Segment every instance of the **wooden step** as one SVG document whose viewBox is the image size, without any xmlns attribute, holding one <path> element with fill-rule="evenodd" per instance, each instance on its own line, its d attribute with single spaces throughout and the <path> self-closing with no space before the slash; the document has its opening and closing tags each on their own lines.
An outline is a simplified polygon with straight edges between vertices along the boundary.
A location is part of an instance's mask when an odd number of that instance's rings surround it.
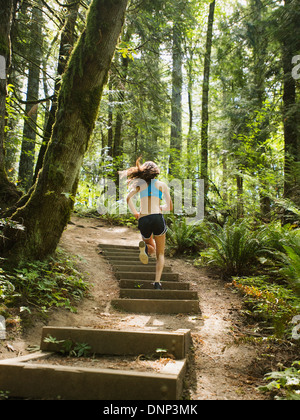
<svg viewBox="0 0 300 420">
<path fill-rule="evenodd" d="M 134 299 L 162 299 L 169 300 L 167 299 L 178 300 L 197 300 L 198 298 L 197 292 L 189 290 L 162 290 L 132 289 L 120 289 L 120 297 L 125 299 L 129 298 Z"/>
<path fill-rule="evenodd" d="M 119 272 L 129 272 L 127 271 L 136 272 L 154 272 L 155 274 L 156 269 L 156 265 L 150 265 L 136 264 L 134 265 L 113 265 L 113 267 L 114 271 Z M 165 266 L 163 270 L 163 272 L 171 272 L 171 267 Z"/>
<path fill-rule="evenodd" d="M 141 272 L 125 271 L 115 272 L 117 279 L 128 279 L 147 280 L 155 280 L 155 273 L 147 272 Z M 178 281 L 179 279 L 179 275 L 175 273 L 171 273 L 165 272 L 167 273 L 162 273 L 161 280 L 164 281 Z"/>
<path fill-rule="evenodd" d="M 198 300 L 177 300 L 155 299 L 115 299 L 111 301 L 112 308 L 119 310 L 132 313 L 163 314 L 195 313 L 199 313 L 200 312 Z"/>
<path fill-rule="evenodd" d="M 124 280 L 119 280 L 119 286 L 120 288 L 131 289 L 153 289 L 153 281 L 146 280 L 126 279 L 122 279 Z M 189 290 L 190 285 L 186 282 L 178 282 L 166 281 L 168 282 L 163 282 L 163 288 L 166 290 Z"/>
</svg>

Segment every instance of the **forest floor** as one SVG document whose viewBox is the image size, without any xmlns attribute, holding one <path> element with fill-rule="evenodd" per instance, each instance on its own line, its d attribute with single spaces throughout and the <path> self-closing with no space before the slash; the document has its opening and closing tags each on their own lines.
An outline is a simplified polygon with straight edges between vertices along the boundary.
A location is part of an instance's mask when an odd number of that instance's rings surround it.
<svg viewBox="0 0 300 420">
<path fill-rule="evenodd" d="M 112 226 L 99 219 L 74 217 L 62 236 L 60 246 L 78 259 L 77 267 L 91 285 L 89 295 L 78 304 L 77 313 L 72 313 L 65 309 L 54 309 L 46 321 L 36 320 L 29 330 L 18 334 L 6 348 L 0 347 L 0 359 L 28 353 L 28 349 L 40 344 L 42 326 L 46 324 L 53 326 L 68 326 L 117 329 L 117 330 L 172 331 L 179 329 L 191 329 L 193 344 L 185 385 L 184 399 L 199 400 L 255 400 L 268 398 L 257 390 L 257 386 L 262 385 L 266 366 L 262 361 L 269 355 L 263 346 L 247 342 L 248 332 L 244 317 L 242 313 L 243 305 L 241 296 L 235 293 L 217 275 L 206 269 L 199 269 L 183 258 L 167 258 L 167 264 L 171 266 L 173 271 L 179 273 L 181 280 L 189 282 L 192 289 L 199 293 L 201 315 L 163 315 L 129 314 L 118 312 L 110 307 L 110 301 L 118 296 L 118 283 L 113 274 L 111 266 L 99 252 L 98 244 L 103 243 L 122 245 L 136 245 L 140 239 L 138 231 L 133 228 Z"/>
</svg>

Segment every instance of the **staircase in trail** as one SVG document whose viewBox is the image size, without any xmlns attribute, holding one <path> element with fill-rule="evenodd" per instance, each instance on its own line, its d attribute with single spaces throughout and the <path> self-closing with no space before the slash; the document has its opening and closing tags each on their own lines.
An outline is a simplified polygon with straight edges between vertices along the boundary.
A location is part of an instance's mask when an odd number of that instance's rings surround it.
<svg viewBox="0 0 300 420">
<path fill-rule="evenodd" d="M 179 281 L 179 274 L 172 272 L 171 267 L 165 266 L 161 280 L 162 280 L 163 290 L 154 290 L 153 285 L 155 278 L 156 261 L 155 258 L 149 258 L 149 264 L 145 265 L 140 262 L 139 257 L 139 251 L 138 247 L 130 246 L 118 246 L 106 244 L 98 244 L 102 254 L 112 266 L 116 276 L 119 281 L 120 291 L 119 299 L 115 299 L 111 301 L 111 305 L 117 310 L 134 313 L 178 314 L 179 313 L 200 313 L 199 301 L 197 292 L 190 290 L 189 283 Z"/>
<path fill-rule="evenodd" d="M 12 398 L 47 399 L 102 400 L 173 400 L 182 398 L 187 359 L 191 344 L 190 330 L 179 330 L 171 332 L 155 331 L 135 331 L 64 327 L 49 327 L 43 327 L 41 341 L 41 351 L 25 356 L 0 361 L 0 391 L 7 392 Z M 111 305 L 118 310 L 134 313 L 172 314 L 177 313 L 199 313 L 199 302 L 197 293 L 190 290 L 189 283 L 180 281 L 178 273 L 173 273 L 170 267 L 165 266 L 162 278 L 163 290 L 153 290 L 153 284 L 155 277 L 155 259 L 150 259 L 148 266 L 139 262 L 139 251 L 137 247 L 125 246 L 117 246 L 100 244 L 101 252 L 108 260 L 113 267 L 120 286 L 120 298 L 112 300 Z M 78 357 L 68 357 L 69 361 L 66 366 L 60 353 L 70 342 L 72 346 L 88 346 L 92 355 L 87 361 L 93 364 L 87 366 L 85 360 L 78 365 Z M 150 360 L 161 351 L 166 352 L 166 358 L 151 362 L 146 371 L 141 371 L 139 365 L 141 356 L 145 354 L 145 360 Z M 120 368 L 129 356 L 134 358 L 132 367 Z M 110 357 L 108 367 L 105 361 L 106 357 Z"/>
</svg>

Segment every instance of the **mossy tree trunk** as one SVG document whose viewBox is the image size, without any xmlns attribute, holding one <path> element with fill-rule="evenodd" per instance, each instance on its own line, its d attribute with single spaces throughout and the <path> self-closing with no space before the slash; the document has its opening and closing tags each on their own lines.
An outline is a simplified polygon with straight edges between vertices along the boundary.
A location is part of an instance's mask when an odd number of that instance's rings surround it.
<svg viewBox="0 0 300 420">
<path fill-rule="evenodd" d="M 10 260 L 15 261 L 44 258 L 55 251 L 63 231 L 70 217 L 78 184 L 80 170 L 97 115 L 103 89 L 114 52 L 122 28 L 127 4 L 127 0 L 93 0 L 91 4 L 87 19 L 86 27 L 75 48 L 63 77 L 58 99 L 58 108 L 51 138 L 45 156 L 43 167 L 37 179 L 34 190 L 25 206 L 20 208 L 10 218 L 25 225 L 25 231 L 11 229 L 7 227 L 4 232 L 7 239 L 0 244 L 0 253 Z"/>
<path fill-rule="evenodd" d="M 61 81 L 61 77 L 65 70 L 68 60 L 70 52 L 74 46 L 75 38 L 75 28 L 80 1 L 74 2 L 74 0 L 67 0 L 68 12 L 63 29 L 62 28 L 59 53 L 58 58 L 57 74 L 55 82 L 54 91 L 51 108 L 49 114 L 44 134 L 43 142 L 40 149 L 34 175 L 34 182 L 35 182 L 39 171 L 43 165 L 43 161 L 51 135 L 52 130 L 55 120 L 55 116 L 57 109 L 57 97 Z"/>
<path fill-rule="evenodd" d="M 169 174 L 175 177 L 178 175 L 178 163 L 182 147 L 182 84 L 183 80 L 182 67 L 183 61 L 182 38 L 182 32 L 179 24 L 175 21 L 173 25 L 173 36 L 172 59 L 173 63 L 172 74 L 172 90 L 171 113 L 171 122 L 172 120 L 170 139 L 170 149 L 171 149 L 169 161 Z M 173 169 L 177 166 L 177 169 Z"/>
<path fill-rule="evenodd" d="M 298 2 L 291 0 L 285 0 L 285 19 L 284 26 L 285 32 L 282 36 L 282 59 L 284 75 L 283 86 L 283 115 L 285 151 L 284 180 L 284 197 L 294 202 L 300 208 L 300 135 L 298 123 L 299 113 L 299 104 L 297 98 L 296 80 L 293 76 L 293 58 L 300 49 L 300 43 L 299 38 L 300 32 L 299 27 L 300 7 Z M 289 223 L 295 221 L 295 215 L 288 210 L 285 211 L 284 221 Z"/>
<path fill-rule="evenodd" d="M 10 62 L 11 49 L 10 36 L 13 15 L 14 5 L 13 0 L 0 0 L 0 67 L 1 65 L 0 76 L 0 208 L 4 209 L 18 200 L 21 194 L 17 190 L 14 184 L 9 181 L 7 175 L 5 168 L 5 163 L 4 142 L 5 136 L 6 114 L 7 79 L 7 75 Z"/>
<path fill-rule="evenodd" d="M 28 77 L 27 86 L 26 109 L 25 114 L 22 145 L 19 166 L 19 174 L 18 178 L 21 186 L 25 191 L 29 190 L 32 184 L 34 167 L 36 140 L 38 109 L 38 105 L 33 103 L 34 101 L 38 101 L 40 80 L 40 69 L 42 58 L 42 20 L 43 18 L 41 5 L 41 1 L 38 0 L 36 4 L 32 9 L 32 14 L 30 24 L 31 37 L 30 46 L 30 56 Z"/>
<path fill-rule="evenodd" d="M 215 7 L 216 3 L 215 0 L 210 3 L 209 13 L 207 34 L 206 45 L 206 49 L 204 61 L 204 74 L 203 78 L 202 101 L 202 111 L 201 134 L 201 178 L 204 179 L 205 199 L 205 204 L 207 204 L 207 198 L 209 186 L 208 183 L 208 139 L 209 117 L 209 97 L 210 79 L 211 59 L 211 55 L 213 39 L 213 30 L 215 11 Z"/>
</svg>

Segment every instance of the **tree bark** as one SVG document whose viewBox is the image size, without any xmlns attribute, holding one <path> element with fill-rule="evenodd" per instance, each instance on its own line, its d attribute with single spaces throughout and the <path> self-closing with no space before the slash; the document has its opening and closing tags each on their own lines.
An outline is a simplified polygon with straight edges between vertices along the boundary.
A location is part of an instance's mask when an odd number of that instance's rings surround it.
<svg viewBox="0 0 300 420">
<path fill-rule="evenodd" d="M 263 20 L 263 4 L 261 0 L 251 0 L 250 5 L 253 21 L 252 47 L 253 53 L 253 87 L 251 91 L 251 99 L 256 111 L 260 112 L 262 110 L 267 97 L 265 88 L 267 67 L 267 55 L 268 37 L 266 31 L 266 24 Z M 270 197 L 265 193 L 268 189 L 267 181 L 265 179 L 265 174 L 258 170 L 259 176 L 260 188 L 259 192 L 260 198 L 260 206 L 261 216 L 264 221 L 269 221 L 271 214 L 271 202 Z M 266 151 L 265 143 L 268 137 L 269 117 L 267 114 L 260 124 L 259 131 L 256 137 L 256 143 L 260 146 L 261 156 L 259 162 L 265 168 L 267 164 L 265 157 Z"/>
<path fill-rule="evenodd" d="M 300 41 L 295 35 L 299 27 L 299 19 L 300 15 L 299 4 L 290 0 L 285 0 L 286 17 L 287 21 L 285 22 L 286 28 L 286 32 L 283 37 L 282 50 L 282 60 L 284 73 L 283 90 L 283 111 L 284 131 L 285 153 L 284 178 L 284 197 L 293 201 L 300 208 L 300 165 L 299 146 L 300 138 L 298 124 L 298 117 L 296 93 L 296 81 L 292 76 L 293 67 L 292 60 L 295 53 L 300 47 Z M 289 222 L 288 211 L 285 216 L 285 221 Z M 294 42 L 298 39 L 296 44 Z"/>
<path fill-rule="evenodd" d="M 113 155 L 113 104 L 112 106 L 113 101 L 113 97 L 112 93 L 113 87 L 112 76 L 110 76 L 109 81 L 109 97 L 108 116 L 108 134 L 107 139 L 108 155 L 112 157 Z"/>
<path fill-rule="evenodd" d="M 11 51 L 11 46 L 10 35 L 13 16 L 14 6 L 13 0 L 0 0 L 0 64 L 1 68 L 0 81 L 0 208 L 3 210 L 18 200 L 21 194 L 13 183 L 8 180 L 7 174 L 5 168 L 5 158 L 4 141 L 5 137 L 6 115 L 7 80 L 8 69 L 10 65 Z"/>
<path fill-rule="evenodd" d="M 181 37 L 182 37 L 180 26 L 174 21 L 173 34 L 173 59 L 172 82 L 172 93 L 171 116 L 171 134 L 170 145 L 169 174 L 176 176 L 176 170 L 173 166 L 180 161 L 178 161 L 182 145 L 182 71 L 182 65 L 183 57 Z"/>
<path fill-rule="evenodd" d="M 67 0 L 66 4 L 69 5 L 68 10 L 68 14 L 61 35 L 57 72 L 54 89 L 54 95 L 45 130 L 43 138 L 43 142 L 40 149 L 37 162 L 33 181 L 35 182 L 39 171 L 42 167 L 44 158 L 49 141 L 51 137 L 52 128 L 55 121 L 55 116 L 57 109 L 57 99 L 62 75 L 64 72 L 72 49 L 74 45 L 75 33 L 75 26 L 77 18 L 80 1 L 74 2 L 74 0 Z"/>
<path fill-rule="evenodd" d="M 190 48 L 187 55 L 187 67 L 188 89 L 188 98 L 189 120 L 189 125 L 187 141 L 187 177 L 194 177 L 194 168 L 192 157 L 193 150 L 194 146 L 193 141 L 193 118 L 194 114 L 193 109 L 193 56 L 193 50 Z"/>
<path fill-rule="evenodd" d="M 129 56 L 121 56 L 120 70 L 119 71 L 120 77 L 118 85 L 118 104 L 116 116 L 114 135 L 113 144 L 113 152 L 112 157 L 120 157 L 123 153 L 122 128 L 123 124 L 124 106 L 126 87 L 127 80 L 128 74 L 128 68 L 130 60 Z M 125 43 L 129 43 L 132 35 L 132 30 L 130 26 L 124 35 L 123 40 Z M 117 170 L 121 169 L 122 163 L 118 161 Z"/>
<path fill-rule="evenodd" d="M 116 117 L 114 134 L 113 145 L 113 157 L 120 157 L 123 153 L 122 129 L 123 123 L 123 115 L 124 111 L 123 107 L 125 98 L 125 93 L 129 61 L 130 59 L 127 57 L 121 57 L 121 67 L 120 72 L 121 78 L 119 82 L 118 102 L 117 113 Z M 118 171 L 121 167 L 123 165 L 119 162 L 120 167 L 116 167 Z"/>
<path fill-rule="evenodd" d="M 244 216 L 244 206 L 243 193 L 244 189 L 243 184 L 243 179 L 240 175 L 236 175 L 237 194 L 237 202 L 236 211 L 237 211 L 236 215 L 237 219 L 243 218 Z"/>
<path fill-rule="evenodd" d="M 32 12 L 31 26 L 30 59 L 28 78 L 27 93 L 24 125 L 23 132 L 23 136 L 19 168 L 19 176 L 20 186 L 27 192 L 32 185 L 34 166 L 36 139 L 36 133 L 37 129 L 36 125 L 38 113 L 38 104 L 33 105 L 32 102 L 38 100 L 39 92 L 40 72 L 42 52 L 42 35 L 41 30 L 42 10 L 38 2 L 37 7 L 33 7 Z"/>
<path fill-rule="evenodd" d="M 209 114 L 208 110 L 209 102 L 209 84 L 210 74 L 211 60 L 211 56 L 213 33 L 213 29 L 215 6 L 215 0 L 210 4 L 209 12 L 208 25 L 206 45 L 206 49 L 204 65 L 204 73 L 202 95 L 202 116 L 201 139 L 201 177 L 204 181 L 204 190 L 205 202 L 207 202 L 208 184 L 208 136 Z"/>
<path fill-rule="evenodd" d="M 37 179 L 33 193 L 24 207 L 18 209 L 11 219 L 22 223 L 25 228 L 24 232 L 6 227 L 4 231 L 5 239 L 0 245 L 0 252 L 9 260 L 16 261 L 42 259 L 54 252 L 60 239 L 62 233 L 70 217 L 74 202 L 81 166 L 95 122 L 104 86 L 107 80 L 107 75 L 124 20 L 127 0 L 93 0 L 89 10 L 86 27 L 75 48 L 63 77 L 58 99 L 58 108 L 51 138 L 46 153 L 43 167 Z"/>
</svg>

